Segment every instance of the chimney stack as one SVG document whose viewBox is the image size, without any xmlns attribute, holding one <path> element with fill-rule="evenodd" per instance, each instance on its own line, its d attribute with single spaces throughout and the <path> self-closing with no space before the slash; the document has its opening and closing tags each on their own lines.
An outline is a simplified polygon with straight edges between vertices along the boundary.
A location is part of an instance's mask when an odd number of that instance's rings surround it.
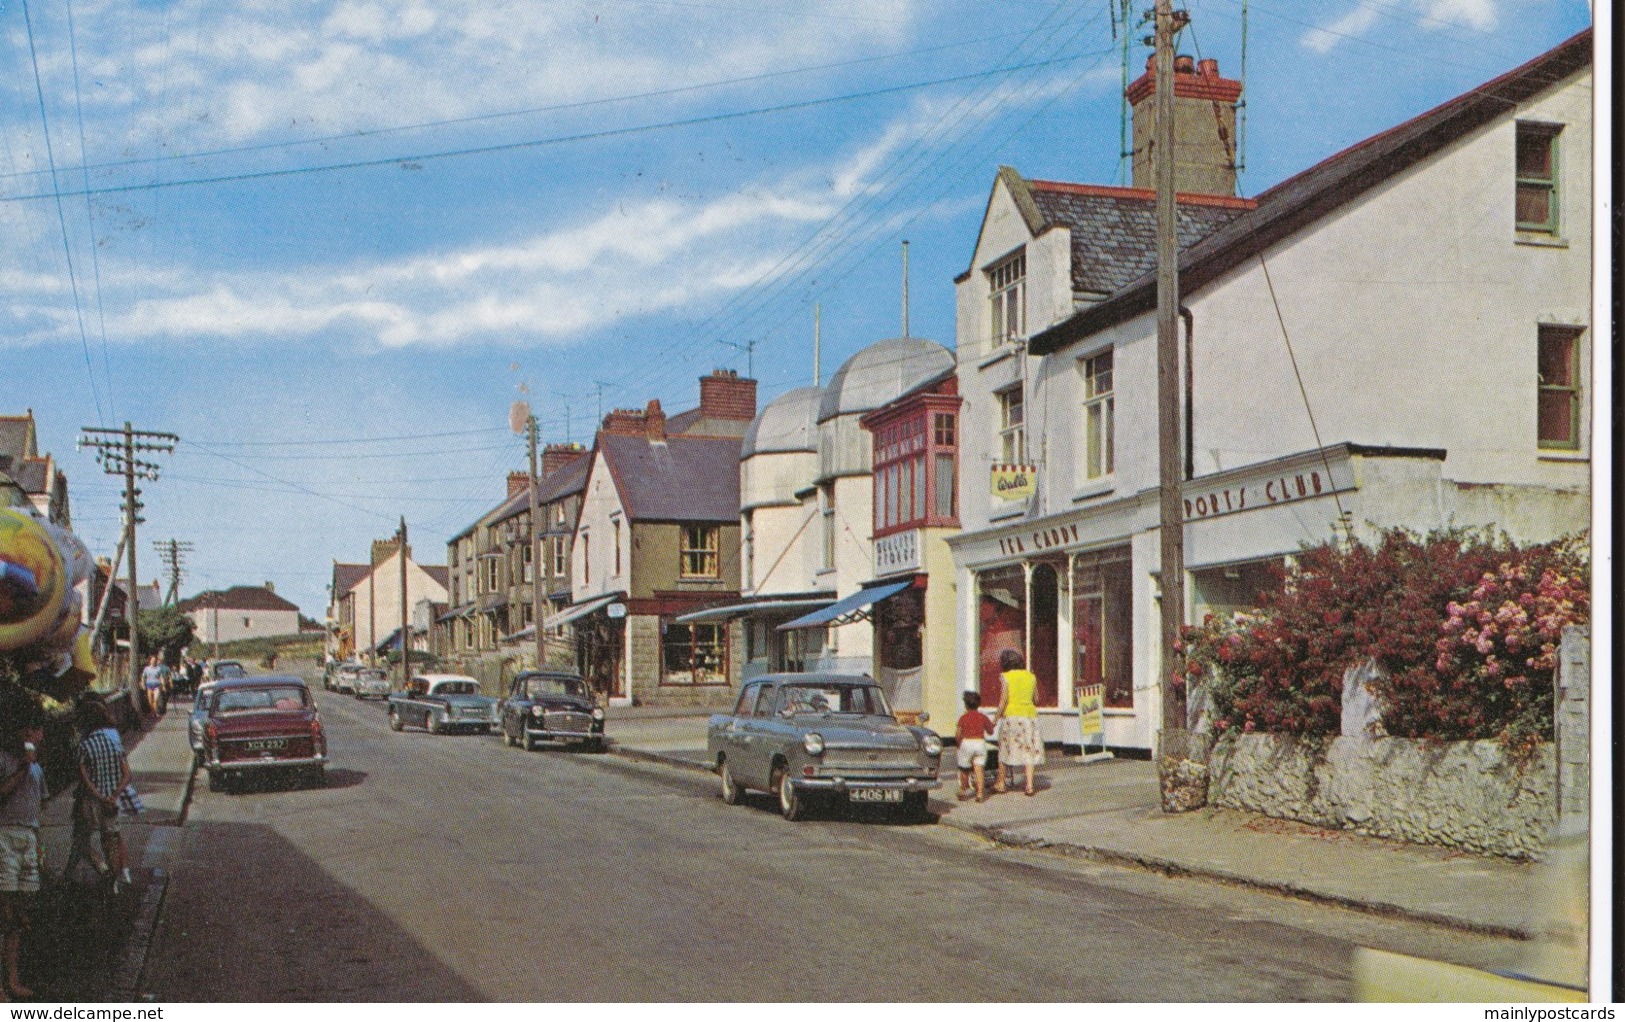
<svg viewBox="0 0 1625 1022">
<path fill-rule="evenodd" d="M 700 409 L 702 417 L 726 420 L 749 422 L 756 417 L 757 381 L 739 376 L 737 371 L 718 369 L 700 379 Z"/>
<path fill-rule="evenodd" d="M 1242 92 L 1241 82 L 1221 77 L 1217 60 L 1207 59 L 1198 62 L 1186 54 L 1175 58 L 1175 187 L 1177 192 L 1234 197 L 1236 193 L 1236 104 Z M 1130 85 L 1125 94 L 1133 110 L 1133 146 L 1132 183 L 1135 188 L 1155 188 L 1154 145 L 1156 126 L 1154 57 L 1148 60 L 1146 73 Z"/>
<path fill-rule="evenodd" d="M 371 546 L 371 566 L 375 567 L 392 557 L 400 545 L 398 540 L 392 538 L 384 540 L 373 540 Z M 411 559 L 410 546 L 408 545 L 405 551 L 405 559 Z"/>
<path fill-rule="evenodd" d="M 507 478 L 507 498 L 512 498 L 527 491 L 529 487 L 529 472 L 509 472 Z"/>
<path fill-rule="evenodd" d="M 541 475 L 545 478 L 566 467 L 587 453 L 582 445 L 574 443 L 553 443 L 545 446 L 542 454 Z"/>
<path fill-rule="evenodd" d="M 667 438 L 666 433 L 666 417 L 658 399 L 651 399 L 644 413 L 644 422 L 646 437 L 652 443 L 665 443 Z"/>
<path fill-rule="evenodd" d="M 634 436 L 643 436 L 645 431 L 644 422 L 645 412 L 637 409 L 615 409 L 605 416 L 601 428 L 602 432 L 609 435 Z"/>
</svg>

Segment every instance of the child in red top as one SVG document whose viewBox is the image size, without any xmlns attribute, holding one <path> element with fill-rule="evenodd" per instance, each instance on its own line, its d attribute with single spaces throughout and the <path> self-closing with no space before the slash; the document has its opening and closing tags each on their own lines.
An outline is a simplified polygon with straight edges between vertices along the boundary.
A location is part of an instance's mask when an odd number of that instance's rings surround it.
<svg viewBox="0 0 1625 1022">
<path fill-rule="evenodd" d="M 962 802 L 970 797 L 970 781 L 974 770 L 976 802 L 985 801 L 985 768 L 988 757 L 988 738 L 993 734 L 994 725 L 979 709 L 981 699 L 978 692 L 968 691 L 962 696 L 967 710 L 958 720 L 956 728 L 957 758 L 960 785 L 958 797 Z"/>
</svg>

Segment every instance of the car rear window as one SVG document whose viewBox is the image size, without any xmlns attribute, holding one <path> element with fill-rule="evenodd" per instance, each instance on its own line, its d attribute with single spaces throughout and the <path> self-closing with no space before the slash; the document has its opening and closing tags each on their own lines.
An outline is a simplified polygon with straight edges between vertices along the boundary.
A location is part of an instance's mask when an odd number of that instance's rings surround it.
<svg viewBox="0 0 1625 1022">
<path fill-rule="evenodd" d="M 471 681 L 453 681 L 439 683 L 434 689 L 434 693 L 440 695 L 478 695 L 478 685 Z"/>
<path fill-rule="evenodd" d="M 216 712 L 225 713 L 276 710 L 297 710 L 309 706 L 308 691 L 302 687 L 289 685 L 257 688 L 227 689 L 216 694 L 215 706 Z"/>
</svg>

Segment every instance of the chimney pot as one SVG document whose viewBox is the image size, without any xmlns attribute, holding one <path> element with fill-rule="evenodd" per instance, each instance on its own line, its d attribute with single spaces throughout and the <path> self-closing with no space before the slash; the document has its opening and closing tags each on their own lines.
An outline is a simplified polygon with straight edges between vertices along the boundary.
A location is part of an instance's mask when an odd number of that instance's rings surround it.
<svg viewBox="0 0 1625 1022">
<path fill-rule="evenodd" d="M 509 472 L 507 479 L 507 496 L 511 498 L 525 492 L 529 487 L 529 472 Z"/>
<path fill-rule="evenodd" d="M 1175 72 L 1181 74 L 1194 74 L 1196 71 L 1196 66 L 1194 58 L 1188 55 L 1177 55 L 1175 59 Z"/>
<path fill-rule="evenodd" d="M 1205 77 L 1219 77 L 1219 63 L 1217 59 L 1209 58 L 1200 61 L 1198 65 L 1201 75 Z"/>
</svg>

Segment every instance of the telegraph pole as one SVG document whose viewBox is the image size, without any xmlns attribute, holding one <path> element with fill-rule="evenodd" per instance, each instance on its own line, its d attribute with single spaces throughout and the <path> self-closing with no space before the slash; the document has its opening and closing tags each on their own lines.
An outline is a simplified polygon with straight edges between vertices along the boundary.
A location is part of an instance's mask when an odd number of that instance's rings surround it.
<svg viewBox="0 0 1625 1022">
<path fill-rule="evenodd" d="M 401 656 L 401 691 L 405 691 L 409 677 L 410 622 L 408 617 L 407 548 L 408 538 L 407 525 L 402 515 L 397 535 L 399 544 L 398 551 L 400 560 Z"/>
<path fill-rule="evenodd" d="M 1156 129 L 1153 144 L 1156 192 L 1157 240 L 1157 336 L 1160 523 L 1162 726 L 1164 733 L 1186 730 L 1186 702 L 1183 688 L 1176 684 L 1180 672 L 1178 648 L 1184 621 L 1184 553 L 1180 427 L 1180 388 L 1178 336 L 1179 281 L 1176 225 L 1174 36 L 1189 21 L 1186 12 L 1173 10 L 1171 0 L 1156 0 L 1154 15 Z"/>
<path fill-rule="evenodd" d="M 531 560 L 532 616 L 535 668 L 539 670 L 545 667 L 545 639 L 543 625 L 543 612 L 546 605 L 542 580 L 541 545 L 539 524 L 538 429 L 536 416 L 532 413 L 527 416 L 526 423 L 528 438 L 529 472 L 529 539 Z"/>
<path fill-rule="evenodd" d="M 137 452 L 152 452 L 172 454 L 180 438 L 175 434 L 134 429 L 128 421 L 122 429 L 83 427 L 79 446 L 96 448 L 96 459 L 107 474 L 125 476 L 125 524 L 124 545 L 128 553 L 129 588 L 127 604 L 129 643 L 128 686 L 132 701 L 139 697 L 141 668 L 139 657 L 139 592 L 137 578 L 136 525 L 144 521 L 137 513 L 144 507 L 138 499 L 141 492 L 135 485 L 137 477 L 155 482 L 158 478 L 158 464 L 137 458 Z"/>
<path fill-rule="evenodd" d="M 166 601 L 167 606 L 178 604 L 178 590 L 184 571 L 183 563 L 186 554 L 192 551 L 194 545 L 189 541 L 180 541 L 173 539 L 154 541 L 153 545 L 165 562 L 171 581 Z"/>
</svg>

